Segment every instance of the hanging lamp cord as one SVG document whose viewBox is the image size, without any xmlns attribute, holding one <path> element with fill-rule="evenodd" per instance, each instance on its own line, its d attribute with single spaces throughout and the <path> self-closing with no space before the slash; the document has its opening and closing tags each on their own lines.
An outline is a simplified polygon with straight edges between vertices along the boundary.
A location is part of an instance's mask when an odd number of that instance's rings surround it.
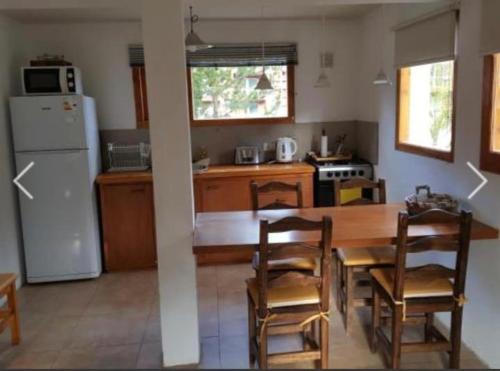
<svg viewBox="0 0 500 371">
<path fill-rule="evenodd" d="M 194 32 L 193 27 L 194 24 L 198 22 L 199 18 L 197 15 L 193 15 L 192 6 L 189 7 L 190 11 L 190 30 L 192 34 Z"/>
<path fill-rule="evenodd" d="M 262 73 L 264 76 L 265 72 L 265 67 L 264 63 L 265 59 L 265 53 L 264 30 L 264 4 L 262 0 L 261 0 L 260 5 L 261 3 L 261 13 L 262 31 L 262 40 L 261 38 L 262 44 Z"/>
</svg>

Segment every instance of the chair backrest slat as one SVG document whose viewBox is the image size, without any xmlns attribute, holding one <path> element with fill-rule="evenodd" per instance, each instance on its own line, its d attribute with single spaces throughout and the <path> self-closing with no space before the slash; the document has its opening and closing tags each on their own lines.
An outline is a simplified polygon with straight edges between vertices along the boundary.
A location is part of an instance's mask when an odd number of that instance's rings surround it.
<svg viewBox="0 0 500 371">
<path fill-rule="evenodd" d="M 324 216 L 321 221 L 313 221 L 304 219 L 297 217 L 289 217 L 270 223 L 266 220 L 261 220 L 260 225 L 259 266 L 257 273 L 257 280 L 259 293 L 258 314 L 263 318 L 267 313 L 267 292 L 270 287 L 301 286 L 315 285 L 320 291 L 320 306 L 322 311 L 327 311 L 329 308 L 331 273 L 331 252 L 332 222 L 331 218 Z M 320 254 L 321 267 L 319 276 L 309 276 L 296 272 L 287 272 L 271 279 L 268 275 L 268 261 L 277 257 L 281 259 L 316 255 Z M 314 231 L 321 232 L 317 242 L 317 246 L 313 244 L 279 244 L 277 245 L 269 244 L 269 235 L 273 233 L 292 232 L 296 231 Z"/>
<path fill-rule="evenodd" d="M 440 236 L 429 236 L 427 237 L 419 238 L 407 244 L 407 253 L 416 253 L 430 250 L 441 251 L 458 251 L 460 247 L 459 241 L 455 238 L 451 238 Z"/>
<path fill-rule="evenodd" d="M 300 244 L 285 244 L 281 245 L 273 245 L 268 254 L 268 260 L 276 260 L 289 258 L 291 256 L 301 258 L 318 258 L 322 255 L 318 245 Z"/>
<path fill-rule="evenodd" d="M 291 231 L 315 231 L 313 230 L 321 231 L 323 226 L 323 221 L 313 221 L 294 216 L 286 217 L 275 222 L 269 225 L 269 233 L 277 233 Z"/>
<path fill-rule="evenodd" d="M 426 277 L 434 279 L 441 278 L 445 278 L 449 279 L 455 277 L 455 270 L 443 266 L 438 264 L 427 264 L 427 265 L 416 267 L 406 268 L 405 277 L 407 279 L 413 277 L 418 277 L 421 273 L 425 273 Z"/>
<path fill-rule="evenodd" d="M 268 283 L 268 288 L 274 288 L 295 286 L 319 286 L 321 283 L 321 279 L 320 277 L 308 275 L 297 271 L 289 271 L 272 278 Z"/>
<path fill-rule="evenodd" d="M 424 273 L 429 278 L 453 278 L 454 296 L 459 297 L 464 294 L 466 273 L 470 240 L 470 235 L 472 219 L 472 213 L 463 211 L 459 214 L 437 209 L 433 209 L 410 217 L 406 211 L 400 211 L 398 218 L 398 229 L 395 276 L 393 295 L 395 299 L 399 301 L 403 300 L 404 286 L 405 280 L 413 276 Z M 430 264 L 418 267 L 406 268 L 407 254 L 426 252 L 427 251 L 456 252 L 456 264 L 454 269 L 435 264 Z M 424 225 L 445 224 L 458 230 L 457 234 L 449 236 L 428 236 L 415 239 L 408 239 L 408 228 L 414 225 Z"/>
<path fill-rule="evenodd" d="M 335 206 L 353 206 L 358 205 L 381 204 L 386 204 L 386 184 L 384 179 L 380 179 L 376 182 L 366 178 L 358 177 L 345 181 L 334 180 L 334 190 Z M 378 190 L 378 200 L 364 198 L 363 195 L 359 198 L 343 203 L 341 201 L 342 190 L 347 190 L 350 189 L 362 189 L 362 195 L 364 190 Z"/>
<path fill-rule="evenodd" d="M 254 180 L 251 184 L 252 206 L 253 210 L 261 210 L 284 209 L 303 208 L 303 199 L 302 184 L 298 182 L 294 184 L 273 181 L 260 186 Z M 259 196 L 268 193 L 296 193 L 296 205 L 290 205 L 278 200 L 260 207 Z"/>
<path fill-rule="evenodd" d="M 408 216 L 409 224 L 412 225 L 425 224 L 442 223 L 451 224 L 455 223 L 458 226 L 460 222 L 461 218 L 460 214 L 450 212 L 445 210 L 437 209 L 431 209 L 412 216 Z"/>
</svg>

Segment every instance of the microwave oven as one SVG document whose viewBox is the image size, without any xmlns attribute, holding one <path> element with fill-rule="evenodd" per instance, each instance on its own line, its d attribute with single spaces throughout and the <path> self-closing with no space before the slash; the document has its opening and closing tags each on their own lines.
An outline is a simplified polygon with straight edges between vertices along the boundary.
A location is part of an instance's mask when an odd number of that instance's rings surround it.
<svg viewBox="0 0 500 371">
<path fill-rule="evenodd" d="M 43 66 L 39 67 L 22 67 L 22 83 L 23 95 L 60 95 L 83 94 L 81 76 L 80 70 L 76 67 L 70 66 Z"/>
</svg>

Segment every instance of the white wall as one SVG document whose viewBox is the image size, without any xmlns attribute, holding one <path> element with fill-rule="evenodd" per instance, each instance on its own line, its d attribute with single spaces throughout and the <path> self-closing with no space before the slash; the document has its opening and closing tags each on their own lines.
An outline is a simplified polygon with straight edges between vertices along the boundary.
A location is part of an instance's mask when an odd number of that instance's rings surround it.
<svg viewBox="0 0 500 371">
<path fill-rule="evenodd" d="M 313 87 L 319 72 L 319 56 L 321 33 L 320 21 L 291 20 L 249 21 L 203 21 L 197 24 L 199 33 L 209 42 L 260 42 L 263 34 L 266 41 L 293 41 L 298 43 L 299 64 L 296 68 L 296 119 L 298 123 L 309 122 L 346 121 L 355 119 L 358 98 L 356 84 L 352 82 L 357 80 L 359 61 L 359 20 L 333 20 L 327 22 L 327 50 L 334 52 L 335 65 L 333 70 L 329 70 L 332 86 L 326 89 L 317 89 Z M 102 129 L 120 129 L 135 128 L 135 115 L 131 75 L 128 63 L 127 44 L 142 42 L 141 28 L 140 23 L 129 22 L 99 23 L 25 24 L 23 30 L 29 39 L 25 47 L 28 57 L 34 57 L 43 53 L 64 54 L 66 58 L 82 69 L 85 93 L 96 98 L 98 108 L 99 124 Z"/>
<path fill-rule="evenodd" d="M 18 47 L 21 43 L 18 32 L 18 25 L 0 16 L 0 77 L 0 117 L 0 237 L 0 272 L 13 272 L 19 274 L 23 272 L 21 237 L 18 222 L 18 210 L 16 193 L 12 180 L 15 175 L 14 161 L 12 151 L 10 121 L 8 107 L 8 97 L 17 91 L 18 75 L 17 65 L 19 57 Z M 19 277 L 18 284 L 22 281 Z"/>
<path fill-rule="evenodd" d="M 142 42 L 140 22 L 128 22 L 106 23 L 95 23 L 34 24 L 23 24 L 22 29 L 29 42 L 25 44 L 25 52 L 28 58 L 24 63 L 28 64 L 29 60 L 45 53 L 54 54 L 62 54 L 76 66 L 81 67 L 84 86 L 84 93 L 96 99 L 99 123 L 100 129 L 131 129 L 136 127 L 132 77 L 128 59 L 128 44 Z"/>
<path fill-rule="evenodd" d="M 436 191 L 449 193 L 465 201 L 471 191 L 481 182 L 467 167 L 466 162 L 470 161 L 474 164 L 479 165 L 480 142 L 482 59 L 478 53 L 481 1 L 473 0 L 464 0 L 462 4 L 459 30 L 456 135 L 455 160 L 452 164 L 394 150 L 395 126 L 395 86 L 374 87 L 370 84 L 380 66 L 369 64 L 362 69 L 363 73 L 360 77 L 359 88 L 369 96 L 378 95 L 378 105 L 359 105 L 360 120 L 380 120 L 380 134 L 378 174 L 388 180 L 389 201 L 401 201 L 404 196 L 414 192 L 414 185 L 427 183 Z M 474 242 L 471 247 L 466 294 L 471 302 L 465 306 L 463 330 L 464 341 L 486 362 L 493 367 L 500 367 L 500 355 L 498 351 L 498 339 L 500 339 L 500 323 L 498 319 L 498 309 L 500 302 L 500 241 Z M 368 61 L 376 59 L 375 52 L 383 50 L 384 68 L 395 82 L 395 71 L 393 67 L 394 39 L 390 28 L 404 19 L 414 16 L 427 10 L 426 6 L 401 6 L 389 6 L 384 25 L 385 41 L 382 46 L 382 36 L 378 29 L 379 22 L 375 13 L 365 17 L 363 28 L 363 45 L 377 45 L 377 48 L 366 48 L 362 59 Z M 470 202 L 464 202 L 473 211 L 476 218 L 496 227 L 500 227 L 500 176 L 489 173 L 485 173 L 491 182 Z"/>
<path fill-rule="evenodd" d="M 321 21 L 301 20 L 274 20 L 260 21 L 256 20 L 238 21 L 214 21 L 210 20 L 198 23 L 197 30 L 205 41 L 216 43 L 261 42 L 262 38 L 266 41 L 282 42 L 287 41 L 297 42 L 299 63 L 296 67 L 296 119 L 298 123 L 338 121 L 347 121 L 355 119 L 358 99 L 356 84 L 358 72 L 360 47 L 359 48 L 360 26 L 359 20 L 331 20 L 327 22 L 326 33 L 326 50 L 334 52 L 334 69 L 326 70 L 331 80 L 331 87 L 322 89 L 313 88 L 319 73 L 319 55 L 321 39 Z"/>
</svg>

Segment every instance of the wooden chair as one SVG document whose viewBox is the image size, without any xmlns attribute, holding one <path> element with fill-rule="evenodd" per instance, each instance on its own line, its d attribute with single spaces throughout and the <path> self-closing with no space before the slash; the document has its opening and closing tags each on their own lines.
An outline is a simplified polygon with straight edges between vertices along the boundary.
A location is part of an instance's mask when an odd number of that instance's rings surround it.
<svg viewBox="0 0 500 371">
<path fill-rule="evenodd" d="M 8 326 L 10 327 L 11 335 L 11 342 L 14 346 L 20 343 L 20 335 L 19 316 L 16 297 L 16 275 L 12 273 L 5 274 L 0 274 L 0 298 L 7 297 L 7 309 L 0 309 L 0 334 Z"/>
<path fill-rule="evenodd" d="M 260 186 L 255 181 L 251 183 L 252 204 L 253 210 L 289 209 L 298 208 L 303 208 L 303 200 L 302 187 L 301 183 L 291 184 L 273 181 Z M 295 193 L 296 197 L 296 204 L 294 205 L 287 204 L 285 199 L 276 198 L 274 201 L 263 206 L 259 206 L 260 196 L 272 193 Z"/>
<path fill-rule="evenodd" d="M 354 308 L 357 307 L 371 305 L 371 295 L 367 297 L 355 297 L 359 287 L 370 287 L 370 276 L 368 272 L 370 268 L 393 266 L 395 258 L 395 249 L 391 246 L 383 246 L 379 247 L 354 248 L 349 249 L 337 248 L 336 253 L 336 277 L 337 306 L 343 320 L 346 331 L 349 331 L 352 320 Z M 374 204 L 386 204 L 386 193 L 385 180 L 380 179 L 377 183 L 364 178 L 355 178 L 346 182 L 334 181 L 335 206 L 365 205 Z M 351 190 L 354 189 L 361 189 L 361 197 L 352 200 L 341 205 L 341 194 L 342 190 Z M 378 190 L 378 201 L 374 201 L 373 192 Z M 366 198 L 366 193 L 371 194 L 371 198 Z"/>
<path fill-rule="evenodd" d="M 376 269 L 371 271 L 373 278 L 373 299 L 371 341 L 372 351 L 376 351 L 379 341 L 384 351 L 390 358 L 390 367 L 399 369 L 401 353 L 410 352 L 447 351 L 450 355 L 449 368 L 459 368 L 463 306 L 466 301 L 464 294 L 471 228 L 472 215 L 469 211 L 456 214 L 440 210 L 431 210 L 409 218 L 406 211 L 400 212 L 398 222 L 397 255 L 395 269 Z M 436 264 L 430 264 L 418 267 L 406 268 L 407 255 L 432 250 L 456 253 L 455 270 Z M 455 236 L 447 237 L 429 236 L 416 239 L 408 239 L 408 228 L 426 228 L 428 224 L 455 224 L 458 232 Z M 422 322 L 425 323 L 425 338 L 423 342 L 402 343 L 402 329 L 406 320 L 415 320 L 417 314 L 421 315 Z M 434 312 L 451 312 L 451 332 L 449 341 L 433 324 Z M 382 300 L 388 305 L 392 313 L 392 334 L 390 342 L 385 335 L 380 324 L 381 304 Z"/>
<path fill-rule="evenodd" d="M 260 226 L 260 265 L 257 277 L 247 280 L 249 339 L 249 359 L 251 368 L 258 359 L 258 367 L 266 369 L 268 365 L 289 363 L 299 361 L 314 360 L 322 368 L 328 368 L 329 314 L 331 271 L 331 247 L 332 225 L 331 217 L 324 217 L 322 221 L 311 221 L 295 217 L 288 217 L 272 223 L 262 219 Z M 279 276 L 269 275 L 269 260 L 306 256 L 318 257 L 321 262 L 321 272 L 317 277 L 294 271 L 282 272 Z M 303 333 L 303 351 L 268 354 L 268 336 L 289 333 Z M 293 231 L 314 234 L 314 239 L 320 239 L 319 244 L 291 244 L 269 245 L 269 234 Z M 317 338 L 316 325 L 319 321 L 319 342 Z M 321 237 L 317 235 L 321 230 Z"/>
<path fill-rule="evenodd" d="M 303 200 L 302 187 L 301 183 L 291 184 L 280 182 L 270 182 L 260 186 L 255 182 L 251 182 L 252 207 L 254 211 L 261 210 L 288 209 L 303 208 Z M 283 271 L 292 270 L 305 271 L 313 274 L 316 267 L 316 260 L 309 258 L 302 258 L 294 258 L 274 260 L 268 262 L 269 269 L 273 271 Z M 283 194 L 295 194 L 296 205 L 287 204 L 286 197 L 280 198 L 273 197 L 274 201 L 259 207 L 261 196 L 270 196 L 274 193 Z M 257 270 L 259 266 L 259 253 L 255 252 L 252 261 L 253 268 Z"/>
</svg>

